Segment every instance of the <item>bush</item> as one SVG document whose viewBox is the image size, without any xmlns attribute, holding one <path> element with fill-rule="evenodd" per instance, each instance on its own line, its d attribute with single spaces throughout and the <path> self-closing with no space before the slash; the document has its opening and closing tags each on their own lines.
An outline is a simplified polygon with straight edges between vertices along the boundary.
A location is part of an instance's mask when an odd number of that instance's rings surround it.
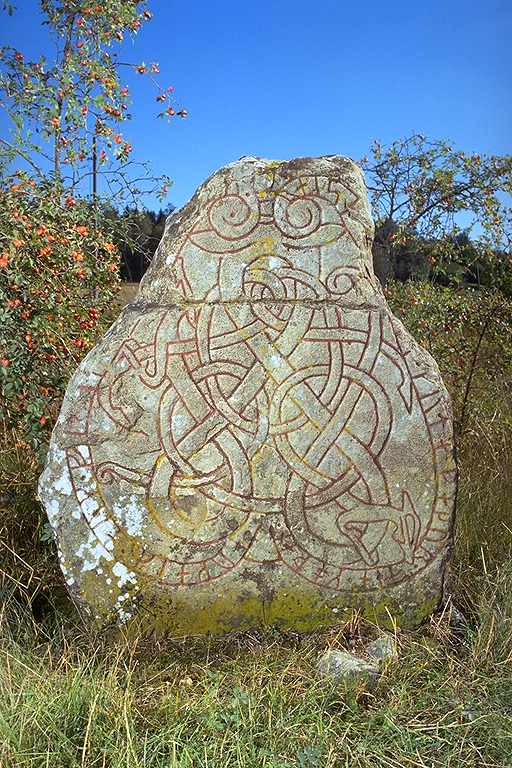
<svg viewBox="0 0 512 768">
<path fill-rule="evenodd" d="M 17 177 L 0 189 L 0 595 L 15 593 L 34 604 L 42 597 L 52 599 L 61 580 L 48 522 L 36 496 L 37 479 L 55 419 L 70 375 L 106 324 L 111 320 L 118 288 L 118 253 L 113 243 L 112 221 L 101 216 L 101 210 L 87 201 L 74 198 L 71 194 L 59 194 L 55 187 L 36 185 L 25 177 Z"/>
<path fill-rule="evenodd" d="M 118 288 L 118 255 L 107 219 L 100 221 L 100 213 L 88 201 L 76 199 L 71 195 L 59 195 L 54 186 L 40 186 L 23 177 L 0 191 L 0 389 L 2 397 L 0 416 L 22 436 L 33 449 L 43 449 L 70 375 L 85 352 L 92 346 L 103 317 L 111 307 Z"/>
<path fill-rule="evenodd" d="M 444 288 L 425 282 L 408 282 L 403 284 L 395 282 L 386 286 L 385 293 L 392 309 L 402 320 L 417 341 L 429 351 L 436 361 L 452 398 L 458 440 L 469 429 L 509 430 L 508 416 L 512 405 L 512 395 L 507 383 L 512 376 L 512 300 L 496 291 Z"/>
<path fill-rule="evenodd" d="M 492 579 L 503 564 L 509 563 L 512 555 L 511 519 L 512 511 L 512 363 L 512 300 L 497 292 L 441 288 L 425 283 L 408 282 L 404 284 L 392 283 L 386 291 L 391 306 L 418 341 L 429 350 L 437 362 L 452 398 L 455 422 L 459 472 L 459 488 L 457 501 L 455 535 L 455 552 L 451 588 L 463 609 L 472 609 L 472 604 L 480 602 L 483 583 Z"/>
</svg>

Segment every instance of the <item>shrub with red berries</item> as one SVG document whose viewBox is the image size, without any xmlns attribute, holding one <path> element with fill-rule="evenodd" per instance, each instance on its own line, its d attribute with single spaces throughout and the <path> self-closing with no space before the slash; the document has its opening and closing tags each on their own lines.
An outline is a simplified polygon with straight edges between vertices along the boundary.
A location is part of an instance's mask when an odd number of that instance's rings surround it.
<svg viewBox="0 0 512 768">
<path fill-rule="evenodd" d="M 405 283 L 389 282 L 385 289 L 386 297 L 394 313 L 401 318 L 416 340 L 431 353 L 439 366 L 445 383 L 450 391 L 458 437 L 469 427 L 473 429 L 476 424 L 485 424 L 494 429 L 498 429 L 495 411 L 496 404 L 510 402 L 510 387 L 508 382 L 512 379 L 512 299 L 495 290 L 484 290 L 443 288 L 426 282 L 409 281 Z M 500 429 L 510 433 L 510 424 L 501 423 Z"/>
<path fill-rule="evenodd" d="M 64 194 L 59 197 L 54 186 L 37 184 L 26 176 L 17 176 L 0 190 L 0 418 L 13 427 L 36 449 L 46 442 L 70 374 L 97 337 L 103 320 L 108 321 L 118 290 L 119 255 L 113 243 L 112 221 L 86 200 Z"/>
<path fill-rule="evenodd" d="M 188 113 L 174 99 L 172 86 L 164 87 L 159 80 L 160 67 L 157 62 L 127 62 L 119 49 L 119 43 L 129 36 L 133 38 L 152 17 L 146 0 L 103 0 L 102 4 L 83 0 L 40 0 L 41 19 L 58 42 L 54 58 L 42 55 L 34 59 L 10 45 L 0 46 L 0 101 L 7 116 L 11 118 L 13 128 L 8 140 L 0 141 L 0 169 L 22 159 L 39 170 L 42 178 L 48 174 L 49 146 L 51 150 L 54 178 L 70 184 L 89 178 L 93 161 L 98 179 L 107 178 L 109 195 L 131 200 L 141 193 L 157 194 L 170 180 L 165 176 L 154 176 L 147 164 L 132 161 L 132 145 L 122 132 L 130 118 L 130 87 L 124 81 L 126 75 L 137 73 L 148 78 L 159 102 L 165 102 L 166 110 L 156 115 L 186 117 Z M 73 205 L 74 196 L 70 194 L 66 204 Z"/>
</svg>

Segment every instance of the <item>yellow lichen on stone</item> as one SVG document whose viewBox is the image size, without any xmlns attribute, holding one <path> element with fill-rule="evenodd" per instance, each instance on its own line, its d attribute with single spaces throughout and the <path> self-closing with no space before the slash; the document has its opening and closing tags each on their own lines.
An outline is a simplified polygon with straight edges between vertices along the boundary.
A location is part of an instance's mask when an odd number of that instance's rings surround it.
<svg viewBox="0 0 512 768">
<path fill-rule="evenodd" d="M 434 606 L 442 591 L 444 567 L 451 548 L 455 471 L 450 401 L 433 359 L 417 345 L 389 309 L 372 273 L 373 224 L 362 174 L 351 160 L 335 156 L 277 161 L 246 157 L 211 176 L 182 210 L 173 215 L 136 300 L 90 352 L 71 381 L 54 434 L 40 488 L 62 555 L 63 570 L 74 597 L 98 620 L 143 623 L 177 635 L 222 632 L 272 625 L 304 632 L 338 622 L 353 609 L 380 622 L 417 623 Z"/>
</svg>

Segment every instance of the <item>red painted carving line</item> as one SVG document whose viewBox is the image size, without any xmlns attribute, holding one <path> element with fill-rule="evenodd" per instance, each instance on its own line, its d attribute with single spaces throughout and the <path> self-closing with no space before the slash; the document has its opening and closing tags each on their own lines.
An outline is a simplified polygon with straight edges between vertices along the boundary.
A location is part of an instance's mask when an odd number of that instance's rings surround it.
<svg viewBox="0 0 512 768">
<path fill-rule="evenodd" d="M 197 446 L 216 444 L 227 467 L 220 474 L 210 473 L 212 481 L 204 480 L 203 496 L 216 504 L 219 493 L 209 491 L 223 478 L 238 482 L 234 456 L 250 458 L 250 451 L 236 430 L 254 435 L 253 419 L 258 424 L 263 414 L 254 408 L 262 396 L 270 409 L 276 397 L 280 399 L 278 419 L 274 424 L 272 440 L 286 464 L 292 460 L 291 471 L 304 474 L 303 484 L 305 525 L 315 535 L 307 519 L 306 510 L 320 507 L 322 497 L 324 504 L 334 503 L 342 515 L 347 512 L 336 497 L 329 498 L 324 484 L 329 480 L 331 494 L 346 495 L 359 483 L 364 482 L 368 499 L 375 493 L 375 479 L 368 484 L 366 461 L 378 462 L 393 428 L 391 397 L 373 373 L 377 359 L 381 354 L 398 368 L 404 385 L 409 367 L 399 345 L 389 353 L 390 346 L 384 338 L 382 320 L 375 327 L 371 313 L 367 313 L 367 331 L 324 320 L 324 326 L 313 325 L 312 318 L 319 316 L 304 308 L 275 307 L 272 303 L 272 273 L 267 271 L 263 283 L 247 283 L 246 290 L 271 303 L 254 305 L 255 318 L 240 324 L 228 307 L 225 316 L 230 316 L 236 330 L 219 332 L 222 315 L 210 310 L 188 313 L 193 335 L 202 339 L 201 345 L 186 334 L 177 341 L 166 339 L 166 314 L 161 317 L 152 339 L 153 362 L 147 353 L 142 357 L 141 346 L 130 354 L 129 367 L 109 385 L 110 419 L 116 407 L 116 388 L 122 377 L 145 365 L 140 379 L 147 388 L 160 388 L 165 380 L 166 391 L 160 396 L 161 410 L 169 402 L 175 414 L 178 406 L 186 411 L 198 427 L 205 427 L 202 433 L 189 433 L 167 444 L 170 462 L 175 450 L 182 455 L 188 439 Z M 358 471 L 348 470 L 337 479 L 313 474 L 332 449 L 339 450 L 338 443 L 360 405 L 363 396 L 373 403 L 374 421 L 371 434 L 364 439 L 356 434 L 350 436 L 350 445 L 364 460 Z M 286 298 L 325 297 L 330 292 L 320 281 L 320 262 L 319 258 L 316 277 L 291 266 L 277 270 L 276 278 Z M 274 225 L 297 228 L 290 207 L 302 202 L 308 206 L 301 230 L 309 236 L 320 231 L 320 223 L 314 219 L 316 202 L 305 191 L 310 180 L 301 177 L 288 194 L 289 205 L 281 222 L 274 220 Z M 308 554 L 302 559 L 303 577 L 319 582 L 335 583 L 341 589 L 341 574 L 351 570 L 342 563 L 336 566 Z M 215 213 L 224 216 L 222 227 L 243 226 L 249 221 L 250 213 L 241 196 L 230 195 L 229 200 L 217 199 Z M 315 372 L 292 366 L 290 356 L 304 342 L 324 344 L 326 364 Z M 324 434 L 313 438 L 302 457 L 294 452 L 289 441 L 293 433 L 309 424 L 320 424 Z M 251 485 L 243 494 L 225 493 L 221 508 L 239 511 L 243 499 L 254 508 Z M 229 255 L 247 248 L 246 236 L 255 230 L 257 223 L 235 237 L 226 235 L 230 245 L 223 253 Z M 364 342 L 356 369 L 344 360 L 344 347 Z M 228 357 L 212 357 L 219 349 L 232 351 L 237 357 L 243 350 L 243 363 L 235 370 Z M 267 365 L 267 354 L 277 356 L 285 374 L 272 383 L 273 367 Z M 180 284 L 188 294 L 192 289 L 180 251 L 177 257 L 182 273 Z M 293 392 L 294 405 L 303 414 L 293 418 L 284 415 L 284 404 Z M 179 583 L 192 583 L 192 572 L 182 565 Z M 302 233 L 284 231 L 286 238 L 300 246 Z M 383 401 L 391 414 L 384 432 L 381 422 Z M 402 572 L 387 565 L 380 571 L 395 579 Z M 220 258 L 218 258 L 216 291 L 222 296 Z M 351 237 L 350 227 L 342 220 L 340 230 Z M 317 193 L 325 186 L 315 176 L 314 186 Z M 211 227 L 216 228 L 213 205 L 209 214 Z M 232 219 L 221 212 L 227 201 Z M 422 408 L 428 433 L 432 437 L 426 411 Z M 238 216 L 236 200 L 246 211 Z M 158 368 L 165 345 L 164 368 Z M 393 360 L 393 353 L 399 352 L 402 364 Z M 202 246 L 203 250 L 217 256 L 219 252 Z M 207 567 L 200 573 L 217 577 Z M 312 385 L 315 375 L 319 382 L 320 391 Z M 160 445 L 166 444 L 166 436 L 160 432 Z M 187 359 L 196 355 L 199 360 L 191 365 Z M 211 230 L 198 228 L 194 234 L 207 233 Z M 208 519 L 222 519 L 219 511 Z M 206 320 L 205 332 L 201 332 L 202 317 Z M 381 465 L 379 471 L 387 484 L 385 473 Z M 344 210 L 357 204 L 357 197 Z M 240 248 L 232 248 L 235 241 L 240 241 Z M 350 471 L 348 484 L 342 480 Z M 336 428 L 336 418 L 344 426 Z M 336 386 L 336 367 L 340 371 Z M 129 416 L 123 412 L 125 426 Z M 226 559 L 232 566 L 236 559 Z M 341 550 L 349 546 L 340 542 Z M 401 533 L 403 544 L 407 534 Z M 215 568 L 224 567 L 216 561 Z M 395 525 L 403 524 L 400 517 Z M 296 551 L 296 541 L 291 551 Z"/>
</svg>

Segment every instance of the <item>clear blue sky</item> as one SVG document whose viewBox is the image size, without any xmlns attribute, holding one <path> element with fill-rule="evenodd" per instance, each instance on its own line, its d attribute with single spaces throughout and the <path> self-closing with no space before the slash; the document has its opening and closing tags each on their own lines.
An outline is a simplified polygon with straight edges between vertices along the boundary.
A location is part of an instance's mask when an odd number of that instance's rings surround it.
<svg viewBox="0 0 512 768">
<path fill-rule="evenodd" d="M 365 154 L 373 138 L 388 142 L 417 130 L 433 138 L 447 138 L 462 150 L 501 154 L 511 152 L 512 122 L 512 3 L 508 0 L 369 0 L 362 2 L 295 0 L 227 0 L 186 2 L 171 0 L 153 0 L 150 5 L 155 17 L 122 53 L 133 61 L 160 62 L 162 82 L 174 84 L 178 102 L 189 110 L 190 118 L 169 125 L 152 117 L 157 111 L 153 90 L 144 86 L 140 75 L 126 79 L 134 88 L 133 122 L 123 131 L 135 148 L 136 159 L 149 159 L 157 172 L 168 173 L 175 182 L 169 199 L 181 206 L 203 179 L 218 167 L 243 155 L 285 158 L 302 155 L 343 154 L 357 158 Z M 0 42 L 13 44 L 32 56 L 48 44 L 40 23 L 37 0 L 17 0 L 18 10 L 11 20 L 2 13 Z"/>
</svg>

